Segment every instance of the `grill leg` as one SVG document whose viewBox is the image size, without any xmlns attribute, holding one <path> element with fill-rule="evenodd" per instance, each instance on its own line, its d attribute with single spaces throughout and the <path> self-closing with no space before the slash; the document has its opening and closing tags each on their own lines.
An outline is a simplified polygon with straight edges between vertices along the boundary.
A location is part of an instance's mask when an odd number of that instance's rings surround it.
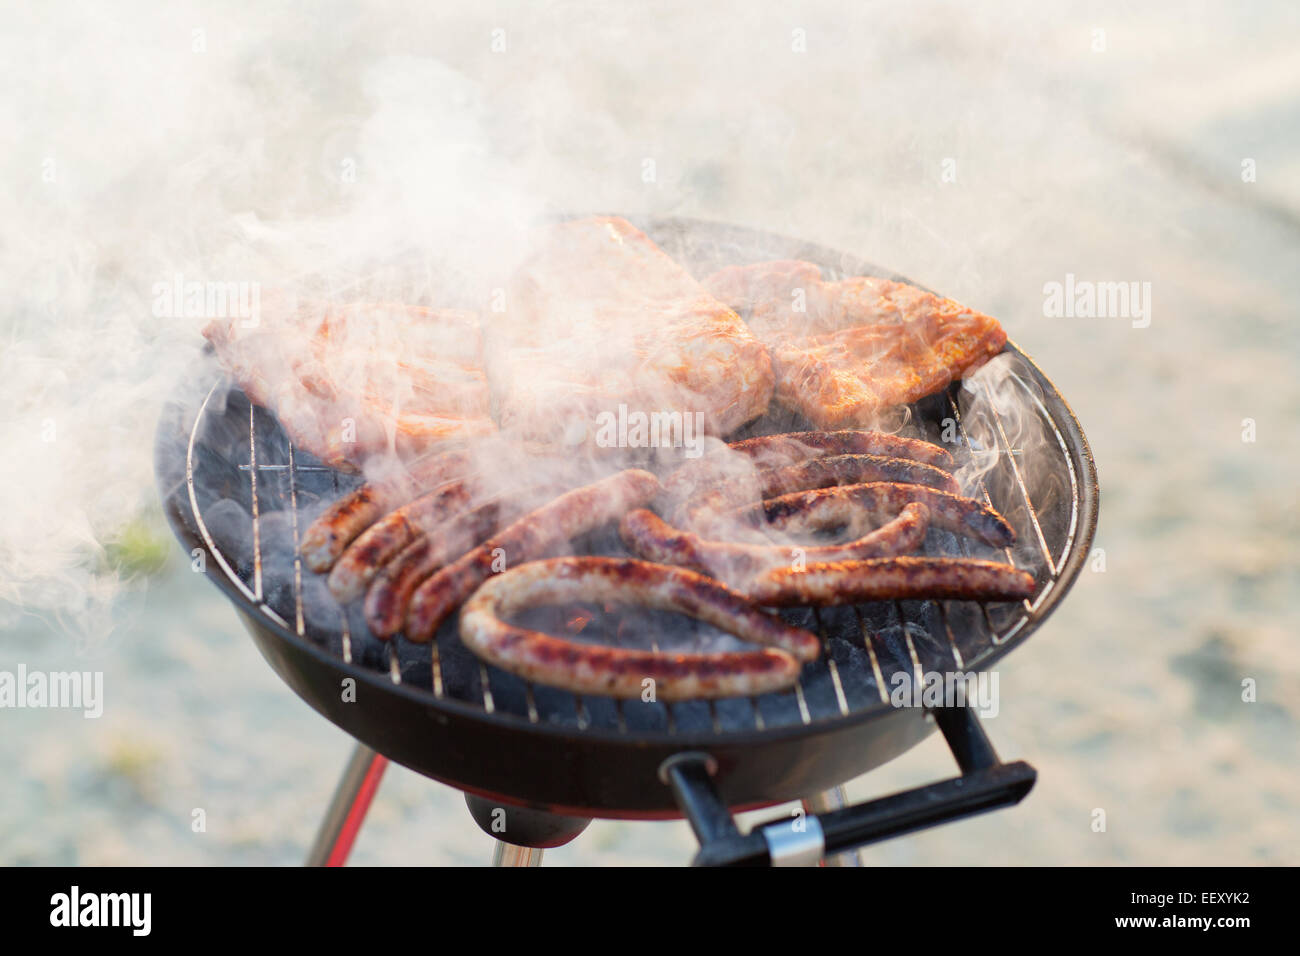
<svg viewBox="0 0 1300 956">
<path fill-rule="evenodd" d="M 496 840 L 492 862 L 493 867 L 539 867 L 542 862 L 544 850 L 537 848 L 525 847 Z"/>
<path fill-rule="evenodd" d="M 388 759 L 358 742 L 351 756 L 328 807 L 306 861 L 308 866 L 342 866 L 346 861 L 388 764 Z"/>
<path fill-rule="evenodd" d="M 848 805 L 846 791 L 841 785 L 810 796 L 802 801 L 804 809 L 810 814 L 818 814 L 840 809 Z M 857 867 L 866 865 L 863 849 L 826 856 L 822 865 L 829 867 Z"/>
</svg>

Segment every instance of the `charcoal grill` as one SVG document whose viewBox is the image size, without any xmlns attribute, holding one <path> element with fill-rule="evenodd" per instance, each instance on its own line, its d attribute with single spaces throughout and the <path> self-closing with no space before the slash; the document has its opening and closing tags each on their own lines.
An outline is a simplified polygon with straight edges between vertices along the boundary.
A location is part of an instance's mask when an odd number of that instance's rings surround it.
<svg viewBox="0 0 1300 956">
<path fill-rule="evenodd" d="M 686 817 L 701 843 L 697 864 L 774 864 L 815 861 L 889 836 L 1020 801 L 1035 782 L 1032 766 L 999 761 L 972 708 L 893 706 L 896 675 L 983 671 L 1031 635 L 1066 595 L 1087 556 L 1097 522 L 1098 482 L 1087 440 L 1064 399 L 1033 362 L 1009 341 L 1010 373 L 998 387 L 1015 393 L 1020 414 L 1011 422 L 990 402 L 956 385 L 909 408 L 902 432 L 947 445 L 959 459 L 992 462 L 977 491 L 1016 526 L 1018 544 L 1002 552 L 932 530 L 925 551 L 1003 559 L 1035 573 L 1036 594 L 1021 603 L 907 601 L 789 612 L 792 620 L 819 633 L 827 650 L 789 692 L 715 702 L 625 702 L 533 686 L 468 654 L 450 621 L 429 645 L 372 637 L 356 607 L 338 608 L 297 556 L 296 545 L 313 508 L 356 484 L 293 446 L 274 418 L 227 384 L 209 357 L 203 361 L 162 415 L 155 462 L 168 517 L 182 545 L 235 606 L 264 657 L 297 694 L 359 742 L 312 853 L 314 862 L 338 862 L 345 856 L 388 759 L 464 791 L 475 819 L 498 840 L 498 861 L 533 864 L 543 848 L 570 840 L 592 817 L 638 819 Z M 698 276 L 725 265 L 794 257 L 815 262 L 829 275 L 901 276 L 820 246 L 755 230 L 683 219 L 638 222 L 661 247 Z M 845 806 L 838 785 L 905 752 L 939 727 L 963 772 L 955 778 L 857 806 Z M 808 811 L 740 834 L 734 812 L 802 799 Z M 775 414 L 746 429 L 746 435 L 798 429 L 801 421 Z"/>
</svg>

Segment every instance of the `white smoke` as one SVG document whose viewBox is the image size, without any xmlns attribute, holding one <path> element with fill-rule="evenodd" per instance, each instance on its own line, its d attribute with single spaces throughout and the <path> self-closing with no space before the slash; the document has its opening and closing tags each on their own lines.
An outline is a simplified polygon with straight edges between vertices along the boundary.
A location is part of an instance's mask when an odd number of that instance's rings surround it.
<svg viewBox="0 0 1300 956">
<path fill-rule="evenodd" d="M 160 407 L 197 354 L 205 317 L 158 305 L 160 284 L 188 282 L 301 287 L 335 296 L 363 293 L 405 302 L 483 297 L 465 278 L 508 270 L 523 227 L 542 210 L 517 166 L 501 160 L 477 84 L 429 56 L 377 55 L 352 72 L 335 74 L 285 54 L 282 15 L 178 7 L 108 11 L 88 5 L 47 25 L 36 7 L 12 13 L 0 53 L 16 75 L 41 79 L 28 96 L 8 95 L 0 108 L 5 128 L 24 131 L 19 147 L 0 156 L 7 182 L 19 185 L 5 198 L 6 226 L 0 252 L 0 286 L 6 303 L 0 369 L 6 400 L 0 423 L 0 488 L 0 613 L 53 613 L 60 628 L 90 638 L 103 633 L 120 576 L 105 551 L 126 525 L 155 505 L 150 446 Z M 316 55 L 329 54 L 324 30 L 311 38 Z"/>
<path fill-rule="evenodd" d="M 864 77 L 861 90 L 835 89 L 845 56 L 868 69 L 875 48 L 896 42 L 873 10 L 834 5 L 673 11 L 618 9 L 567 3 L 530 10 L 491 4 L 450 13 L 437 4 L 325 4 L 313 8 L 179 2 L 34 4 L 7 11 L 0 56 L 7 69 L 0 123 L 17 134 L 0 156 L 6 184 L 0 235 L 4 409 L 0 416 L 0 598 L 11 611 L 57 609 L 66 628 L 89 634 L 102 628 L 117 580 L 103 552 L 125 524 L 156 505 L 150 450 L 159 407 L 200 347 L 200 318 L 155 314 L 153 287 L 180 274 L 187 280 L 299 287 L 338 298 L 384 296 L 413 303 L 480 302 L 519 253 L 522 227 L 547 212 L 682 213 L 748 222 L 876 254 L 920 279 L 955 276 L 957 297 L 974 285 L 973 253 L 914 223 L 934 208 L 905 209 L 899 185 L 916 186 L 918 164 L 958 154 L 967 136 L 941 116 L 926 121 L 944 134 L 917 144 L 916 122 L 881 91 L 918 77 Z M 857 182 L 856 191 L 831 210 L 800 183 Z M 844 129 L 871 102 L 869 149 L 842 149 Z M 1019 113 L 994 120 L 986 135 L 1035 136 Z M 945 218 L 944 237 L 967 232 Z"/>
</svg>

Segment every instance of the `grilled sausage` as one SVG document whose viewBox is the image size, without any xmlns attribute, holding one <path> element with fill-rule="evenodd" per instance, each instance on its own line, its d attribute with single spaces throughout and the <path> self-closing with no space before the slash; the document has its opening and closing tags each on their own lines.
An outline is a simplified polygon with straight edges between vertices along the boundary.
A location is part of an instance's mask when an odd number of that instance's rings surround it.
<svg viewBox="0 0 1300 956">
<path fill-rule="evenodd" d="M 954 462 L 951 454 L 941 447 L 925 441 L 875 431 L 857 430 L 839 430 L 786 433 L 752 438 L 729 444 L 732 450 L 750 456 L 758 462 L 769 466 L 796 463 L 810 458 L 830 455 L 861 454 L 908 459 L 951 471 Z"/>
<path fill-rule="evenodd" d="M 759 470 L 756 482 L 740 480 L 722 481 L 702 495 L 687 501 L 681 510 L 681 523 L 689 527 L 696 527 L 709 520 L 710 514 L 734 508 L 751 500 L 765 499 L 804 490 L 879 481 L 918 484 L 955 494 L 960 494 L 960 487 L 950 473 L 931 465 L 906 459 L 862 454 L 858 455 L 836 455 L 810 459 L 798 463 Z"/>
<path fill-rule="evenodd" d="M 366 593 L 364 612 L 370 631 L 380 638 L 389 637 L 402 630 L 412 594 L 421 583 L 448 563 L 455 560 L 543 500 L 554 498 L 560 491 L 553 487 L 530 487 L 496 497 L 416 538 L 376 574 Z"/>
<path fill-rule="evenodd" d="M 860 526 L 863 519 L 899 513 L 905 504 L 918 500 L 928 506 L 934 526 L 976 539 L 997 548 L 1010 546 L 1017 539 L 1014 530 L 1002 515 L 977 500 L 914 484 L 876 482 L 827 488 L 781 496 L 738 510 L 735 514 L 743 519 L 751 519 L 761 514 L 772 527 L 788 533 L 807 533 L 844 525 L 852 530 Z"/>
<path fill-rule="evenodd" d="M 462 474 L 469 467 L 469 455 L 461 449 L 434 454 L 415 462 L 407 472 L 386 481 L 366 483 L 337 500 L 305 530 L 300 548 L 305 563 L 313 571 L 323 573 L 329 570 L 352 541 L 381 517 L 414 498 L 421 489 L 440 485 Z"/>
<path fill-rule="evenodd" d="M 370 582 L 386 563 L 427 530 L 438 527 L 470 504 L 473 494 L 465 481 L 451 481 L 392 512 L 375 523 L 352 542 L 333 566 L 327 582 L 331 592 L 340 603 L 346 603 L 361 596 Z"/>
<path fill-rule="evenodd" d="M 441 568 L 493 534 L 501 526 L 502 504 L 499 500 L 489 502 L 453 519 L 434 531 L 419 536 L 404 548 L 375 575 L 366 592 L 364 614 L 370 630 L 378 637 L 386 638 L 401 631 L 411 596 L 419 584 Z"/>
<path fill-rule="evenodd" d="M 932 465 L 907 459 L 865 454 L 829 456 L 765 470 L 760 473 L 762 496 L 767 498 L 798 491 L 834 486 L 880 481 L 919 484 L 956 494 L 960 492 L 960 487 L 950 473 Z"/>
<path fill-rule="evenodd" d="M 602 557 L 577 557 L 528 562 L 487 580 L 463 606 L 458 627 L 463 643 L 479 656 L 526 679 L 576 692 L 627 698 L 640 697 L 651 679 L 657 699 L 676 700 L 759 694 L 787 687 L 797 679 L 801 661 L 814 660 L 821 651 L 817 637 L 762 611 L 729 588 L 689 570 L 633 560 Z M 530 605 L 571 602 L 605 602 L 640 605 L 689 615 L 766 648 L 736 653 L 661 653 L 577 642 L 508 624 L 504 619 Z"/>
<path fill-rule="evenodd" d="M 954 463 L 951 454 L 939 446 L 924 441 L 874 431 L 854 430 L 784 433 L 753 438 L 731 443 L 729 450 L 746 458 L 757 468 L 780 468 L 830 456 L 865 455 L 891 459 L 904 459 L 950 472 Z M 720 450 L 684 465 L 666 479 L 663 505 L 676 510 L 702 489 L 737 479 L 736 458 Z M 877 476 L 886 480 L 914 480 L 915 474 L 903 479 L 895 474 Z"/>
<path fill-rule="evenodd" d="M 412 595 L 407 616 L 406 636 L 413 641 L 428 641 L 443 621 L 472 594 L 479 585 L 495 572 L 494 563 L 501 559 L 514 564 L 545 557 L 570 539 L 620 517 L 630 509 L 643 506 L 662 489 L 654 475 L 640 469 L 629 469 L 566 493 L 528 514 L 423 582 Z"/>
<path fill-rule="evenodd" d="M 847 544 L 801 548 L 774 545 L 766 546 L 706 540 L 695 534 L 672 527 L 651 511 L 640 509 L 626 515 L 620 525 L 620 533 L 624 542 L 633 553 L 647 560 L 692 568 L 730 582 L 743 582 L 765 571 L 789 565 L 797 558 L 817 563 L 900 555 L 916 549 L 924 540 L 929 519 L 929 509 L 922 503 L 909 503 L 893 521 Z"/>
<path fill-rule="evenodd" d="M 880 600 L 928 599 L 999 600 L 1027 599 L 1033 595 L 1035 583 L 1031 575 L 1010 565 L 974 559 L 902 556 L 859 561 L 812 564 L 803 569 L 780 569 L 764 573 L 750 583 L 744 592 L 756 603 L 769 606 L 834 605 Z"/>
</svg>

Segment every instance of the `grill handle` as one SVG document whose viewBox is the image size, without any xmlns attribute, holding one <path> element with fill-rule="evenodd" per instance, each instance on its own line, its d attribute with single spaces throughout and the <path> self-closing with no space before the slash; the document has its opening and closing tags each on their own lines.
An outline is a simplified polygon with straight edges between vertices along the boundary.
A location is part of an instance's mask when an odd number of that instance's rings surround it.
<svg viewBox="0 0 1300 956">
<path fill-rule="evenodd" d="M 715 766 L 707 754 L 693 752 L 678 754 L 666 761 L 659 771 L 702 845 L 692 864 L 698 866 L 777 866 L 815 863 L 825 857 L 957 819 L 1016 804 L 1028 794 L 1036 779 L 1036 769 L 1022 761 L 1002 764 L 973 710 L 963 707 L 931 710 L 962 772 L 961 776 L 825 813 L 798 816 L 755 826 L 748 834 L 740 834 L 711 781 Z"/>
</svg>

